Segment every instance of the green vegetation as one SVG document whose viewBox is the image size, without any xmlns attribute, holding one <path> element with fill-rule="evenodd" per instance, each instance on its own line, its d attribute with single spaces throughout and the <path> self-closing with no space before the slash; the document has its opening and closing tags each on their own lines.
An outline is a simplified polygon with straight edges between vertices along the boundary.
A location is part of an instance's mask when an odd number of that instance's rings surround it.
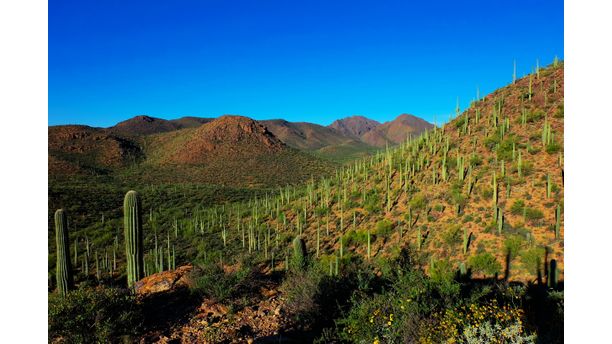
<svg viewBox="0 0 612 344">
<path fill-rule="evenodd" d="M 492 254 L 488 253 L 481 253 L 476 255 L 469 258 L 468 264 L 473 272 L 491 276 L 501 271 L 501 265 L 495 258 Z"/>
<path fill-rule="evenodd" d="M 393 227 L 392 223 L 388 220 L 384 219 L 376 223 L 376 234 L 383 237 L 389 236 L 393 231 Z"/>
<path fill-rule="evenodd" d="M 114 341 L 122 337 L 127 339 L 137 334 L 142 325 L 144 316 L 141 308 L 136 301 L 134 296 L 124 289 L 108 288 L 94 288 L 84 287 L 67 293 L 65 297 L 53 295 L 49 296 L 48 326 L 50 338 L 67 338 L 72 342 L 78 343 L 95 342 L 101 343 Z"/>
</svg>

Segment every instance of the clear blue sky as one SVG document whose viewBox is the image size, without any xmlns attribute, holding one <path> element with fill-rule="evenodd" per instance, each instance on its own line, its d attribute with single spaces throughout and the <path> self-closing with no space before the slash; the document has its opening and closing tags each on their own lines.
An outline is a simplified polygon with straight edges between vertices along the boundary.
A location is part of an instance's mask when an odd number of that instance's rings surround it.
<svg viewBox="0 0 612 344">
<path fill-rule="evenodd" d="M 258 119 L 283 118 L 292 121 L 307 121 L 326 125 L 338 118 L 358 114 L 384 122 L 402 113 L 411 113 L 429 120 L 446 121 L 459 96 L 462 109 L 475 97 L 476 87 L 484 94 L 511 82 L 513 59 L 517 61 L 519 76 L 530 71 L 539 57 L 541 65 L 550 63 L 555 55 L 563 58 L 563 1 L 439 1 L 434 3 L 401 1 L 228 1 L 139 1 L 49 0 L 49 124 L 86 124 L 94 126 L 108 126 L 140 113 L 168 119 L 186 116 L 215 117 L 224 114 L 238 114 Z"/>
</svg>

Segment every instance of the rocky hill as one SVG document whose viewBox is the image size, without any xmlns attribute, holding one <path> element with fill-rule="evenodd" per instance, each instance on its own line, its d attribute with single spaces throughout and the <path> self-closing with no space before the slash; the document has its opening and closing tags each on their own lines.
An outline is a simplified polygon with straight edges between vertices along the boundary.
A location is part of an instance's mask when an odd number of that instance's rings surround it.
<svg viewBox="0 0 612 344">
<path fill-rule="evenodd" d="M 371 130 L 364 133 L 361 137 L 362 141 L 376 147 L 394 146 L 403 142 L 409 137 L 407 136 L 415 137 L 427 130 L 431 130 L 434 126 L 430 123 L 413 115 L 403 114 L 393 120 L 377 126 Z"/>
<path fill-rule="evenodd" d="M 333 129 L 334 129 L 344 135 L 355 138 L 361 138 L 365 134 L 380 125 L 380 123 L 362 116 L 353 116 L 340 119 L 335 121 L 328 126 Z"/>
<path fill-rule="evenodd" d="M 330 128 L 315 124 L 304 122 L 290 122 L 280 119 L 275 120 L 263 120 L 259 122 L 272 132 L 277 137 L 289 146 L 299 149 L 308 150 L 313 150 L 332 145 L 339 145 L 352 139 Z"/>
<path fill-rule="evenodd" d="M 541 277 L 549 261 L 555 259 L 562 277 L 563 262 L 563 67 L 559 65 L 540 70 L 534 75 L 529 75 L 474 102 L 467 110 L 447 124 L 339 171 L 331 178 L 309 183 L 300 195 L 287 188 L 275 196 L 249 203 L 266 205 L 259 211 L 270 215 L 257 218 L 247 215 L 238 221 L 255 228 L 261 225 L 277 229 L 284 239 L 301 233 L 312 253 L 317 251 L 323 266 L 339 256 L 341 262 L 355 255 L 368 259 L 384 260 L 393 258 L 401 246 L 419 252 L 428 269 L 458 270 L 462 266 L 475 277 L 498 275 L 513 280 L 528 282 Z M 393 125 L 382 132 L 393 138 Z M 409 116 L 401 116 L 397 122 L 414 120 Z"/>
<path fill-rule="evenodd" d="M 122 168 L 132 165 L 141 160 L 143 156 L 140 146 L 134 141 L 128 138 L 108 132 L 103 129 L 79 125 L 66 125 L 48 127 L 48 147 L 49 175 L 107 173 L 115 169 Z"/>
<path fill-rule="evenodd" d="M 172 122 L 164 119 L 152 117 L 144 115 L 140 115 L 118 123 L 114 126 L 107 129 L 109 132 L 129 136 L 136 136 L 147 135 L 171 131 L 180 129 L 181 127 Z"/>
</svg>

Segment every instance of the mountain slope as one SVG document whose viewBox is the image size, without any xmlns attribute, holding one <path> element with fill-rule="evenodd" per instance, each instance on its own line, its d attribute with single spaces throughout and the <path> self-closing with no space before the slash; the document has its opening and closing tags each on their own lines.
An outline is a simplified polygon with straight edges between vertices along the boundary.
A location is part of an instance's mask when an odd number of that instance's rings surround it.
<svg viewBox="0 0 612 344">
<path fill-rule="evenodd" d="M 287 146 L 257 121 L 242 116 L 223 116 L 197 128 L 192 128 L 151 136 L 147 151 L 148 158 L 143 169 L 143 175 L 148 176 L 152 170 L 156 172 L 150 178 L 157 176 L 163 180 L 171 181 L 175 178 L 229 185 L 282 185 L 308 179 L 312 175 L 331 172 L 332 164 Z"/>
<path fill-rule="evenodd" d="M 384 147 L 387 145 L 393 146 L 405 141 L 409 135 L 415 137 L 419 134 L 425 131 L 434 128 L 432 124 L 422 119 L 412 115 L 402 114 L 393 120 L 380 125 L 368 131 L 361 136 L 361 140 L 373 146 Z"/>
<path fill-rule="evenodd" d="M 189 118 L 180 120 L 179 124 L 159 119 L 138 117 L 110 129 L 93 128 L 85 126 L 67 126 L 49 127 L 49 177 L 56 177 L 86 174 L 117 176 L 138 183 L 146 182 L 150 184 L 167 183 L 196 182 L 242 187 L 287 185 L 307 180 L 313 175 L 327 174 L 332 171 L 333 163 L 287 146 L 262 125 L 249 118 L 237 116 L 223 116 L 214 120 Z M 183 125 L 188 125 L 202 121 L 204 125 L 183 129 L 171 129 Z M 167 132 L 151 134 L 159 130 Z"/>
<path fill-rule="evenodd" d="M 173 122 L 164 119 L 152 117 L 144 115 L 140 115 L 118 123 L 114 126 L 107 129 L 109 132 L 122 135 L 131 136 L 140 136 L 172 131 L 181 128 Z"/>
<path fill-rule="evenodd" d="M 170 122 L 174 124 L 178 129 L 187 128 L 193 128 L 201 126 L 203 124 L 210 122 L 214 120 L 214 118 L 207 118 L 190 116 L 187 116 L 176 119 L 170 120 Z"/>
<path fill-rule="evenodd" d="M 277 137 L 289 146 L 299 149 L 308 150 L 315 150 L 326 146 L 342 144 L 352 139 L 330 128 L 311 123 L 303 122 L 290 122 L 280 119 L 275 120 L 263 120 L 258 122 L 262 124 Z"/>
<path fill-rule="evenodd" d="M 49 175 L 65 175 L 78 174 L 107 173 L 118 168 L 126 167 L 137 162 L 143 157 L 141 149 L 135 141 L 124 137 L 107 132 L 103 129 L 79 125 L 67 125 L 63 126 L 52 126 L 48 128 L 48 143 Z"/>
<path fill-rule="evenodd" d="M 349 137 L 358 138 L 362 137 L 365 134 L 380 125 L 380 123 L 362 116 L 353 116 L 340 119 L 335 121 L 327 127 L 332 128 L 344 135 Z"/>
<path fill-rule="evenodd" d="M 298 192 L 290 188 L 284 188 L 276 195 L 230 207 L 242 209 L 241 215 L 236 219 L 233 212 L 222 215 L 249 228 L 278 228 L 271 240 L 280 240 L 279 247 L 290 247 L 292 238 L 301 234 L 312 257 L 319 251 L 317 260 L 325 270 L 339 258 L 340 269 L 353 258 L 387 261 L 396 257 L 402 247 L 407 248 L 422 262 L 430 274 L 453 274 L 463 265 L 471 276 L 477 278 L 501 276 L 509 280 L 532 282 L 545 275 L 551 259 L 555 259 L 561 281 L 563 274 L 563 98 L 563 68 L 562 64 L 542 69 L 475 102 L 463 113 L 441 128 L 437 128 L 387 151 L 339 170 L 335 176 L 319 181 L 314 180 Z M 234 230 L 228 239 L 234 250 L 245 250 L 240 244 L 240 232 Z M 211 226 L 213 232 L 222 231 L 221 227 Z M 206 217 L 207 210 L 195 216 Z M 252 208 L 253 204 L 259 205 L 256 213 Z M 253 218 L 254 213 L 268 214 Z"/>
</svg>

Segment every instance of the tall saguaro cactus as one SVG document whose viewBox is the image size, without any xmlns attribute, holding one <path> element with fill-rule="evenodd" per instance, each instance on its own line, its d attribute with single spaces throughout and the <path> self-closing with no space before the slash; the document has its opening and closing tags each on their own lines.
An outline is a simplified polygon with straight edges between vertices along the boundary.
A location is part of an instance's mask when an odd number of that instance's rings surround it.
<svg viewBox="0 0 612 344">
<path fill-rule="evenodd" d="M 143 277 L 143 237 L 142 226 L 141 203 L 139 194 L 135 191 L 131 190 L 125 195 L 124 204 L 124 231 L 126 247 L 127 275 L 128 287 L 132 287 L 134 283 Z"/>
<path fill-rule="evenodd" d="M 293 245 L 293 264 L 295 269 L 301 270 L 306 266 L 307 262 L 307 255 L 306 246 L 304 240 L 298 236 L 294 238 L 292 245 Z"/>
<path fill-rule="evenodd" d="M 56 255 L 57 259 L 56 268 L 57 292 L 65 296 L 69 289 L 71 289 L 73 284 L 73 279 L 69 254 L 69 238 L 66 213 L 63 209 L 59 209 L 55 212 L 54 221 L 55 219 L 56 239 Z"/>
</svg>

